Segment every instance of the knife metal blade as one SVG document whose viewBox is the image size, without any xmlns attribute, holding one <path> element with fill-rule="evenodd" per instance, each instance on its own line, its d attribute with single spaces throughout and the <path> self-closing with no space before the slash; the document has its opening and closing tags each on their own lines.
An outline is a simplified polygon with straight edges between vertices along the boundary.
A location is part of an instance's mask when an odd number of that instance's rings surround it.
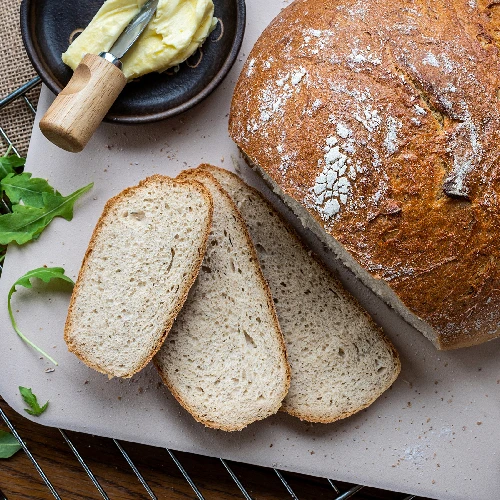
<svg viewBox="0 0 500 500">
<path fill-rule="evenodd" d="M 137 15 L 133 18 L 108 52 L 118 59 L 122 58 L 135 42 L 144 30 L 153 17 L 158 7 L 159 0 L 148 0 L 141 8 Z"/>
</svg>

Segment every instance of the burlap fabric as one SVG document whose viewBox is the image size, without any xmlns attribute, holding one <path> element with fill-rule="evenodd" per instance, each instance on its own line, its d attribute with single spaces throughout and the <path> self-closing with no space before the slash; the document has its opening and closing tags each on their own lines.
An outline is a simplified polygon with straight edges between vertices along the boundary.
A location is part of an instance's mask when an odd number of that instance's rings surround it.
<svg viewBox="0 0 500 500">
<path fill-rule="evenodd" d="M 0 29 L 0 100 L 11 92 L 34 77 L 35 72 L 25 52 L 20 33 L 19 10 L 21 0 L 0 0 L 1 4 Z M 13 103 L 0 112 L 0 126 L 14 143 L 22 155 L 26 154 L 33 123 L 33 114 L 22 99 Z M 39 91 L 39 87 L 30 92 L 28 96 L 33 103 L 37 103 Z M 6 148 L 6 142 L 0 138 L 0 151 L 2 155 Z"/>
</svg>

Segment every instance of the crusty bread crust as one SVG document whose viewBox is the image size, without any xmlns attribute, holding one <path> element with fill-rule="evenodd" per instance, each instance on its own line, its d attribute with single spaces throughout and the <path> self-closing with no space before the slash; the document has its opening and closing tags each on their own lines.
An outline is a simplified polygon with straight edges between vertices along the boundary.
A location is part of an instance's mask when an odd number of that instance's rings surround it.
<svg viewBox="0 0 500 500">
<path fill-rule="evenodd" d="M 379 388 L 378 392 L 373 394 L 373 398 L 370 401 L 351 412 L 341 414 L 335 418 L 323 418 L 316 413 L 312 412 L 309 413 L 298 411 L 291 405 L 286 405 L 286 397 L 283 405 L 280 410 L 300 419 L 301 420 L 316 423 L 331 423 L 348 417 L 368 407 L 386 391 L 390 388 L 397 378 L 401 370 L 401 364 L 399 355 L 392 343 L 380 327 L 376 324 L 368 313 L 364 310 L 353 296 L 346 292 L 345 297 L 350 303 L 353 309 L 357 310 L 364 315 L 374 330 L 378 332 L 380 337 L 392 354 L 394 366 L 393 365 L 392 376 L 387 382 L 385 386 Z M 255 188 L 247 184 L 237 175 L 227 170 L 207 164 L 202 164 L 198 168 L 208 172 L 219 172 L 239 183 L 244 184 L 245 188 L 251 192 L 272 212 L 280 219 L 287 232 L 291 234 L 303 251 L 311 256 L 323 270 L 325 274 L 331 276 L 336 282 L 337 280 L 327 268 L 318 256 L 310 251 L 295 231 L 266 198 Z"/>
<path fill-rule="evenodd" d="M 214 177 L 200 168 L 182 171 L 176 178 L 181 181 L 198 181 L 202 183 L 203 179 L 207 179 L 212 183 L 217 186 L 221 194 L 227 201 L 233 209 L 235 217 L 240 225 L 246 241 L 251 252 L 252 260 L 255 265 L 255 273 L 265 293 L 267 301 L 267 305 L 272 317 L 273 326 L 280 348 L 280 352 L 286 372 L 285 376 L 286 381 L 281 394 L 275 400 L 279 402 L 274 410 L 270 412 L 266 417 L 272 415 L 280 410 L 282 400 L 284 399 L 289 389 L 291 377 L 290 367 L 288 362 L 286 348 L 269 287 L 262 273 L 254 246 L 247 229 L 246 224 L 233 201 Z M 199 422 L 207 427 L 231 432 L 241 430 L 257 419 L 247 422 L 242 425 L 222 425 L 219 423 L 204 419 L 197 411 L 188 404 L 176 390 L 175 386 L 171 383 L 159 362 L 154 357 L 153 361 L 163 382 L 168 388 L 177 401 Z"/>
<path fill-rule="evenodd" d="M 72 342 L 70 336 L 73 326 L 73 322 L 75 301 L 86 275 L 88 267 L 88 262 L 91 257 L 96 240 L 102 228 L 106 224 L 108 215 L 115 204 L 126 197 L 133 196 L 135 191 L 139 188 L 159 183 L 172 185 L 174 183 L 183 182 L 199 192 L 206 201 L 209 207 L 208 222 L 196 260 L 193 264 L 189 275 L 181 286 L 182 291 L 179 295 L 178 301 L 163 328 L 162 334 L 151 351 L 141 362 L 138 368 L 131 372 L 121 376 L 123 378 L 130 378 L 145 367 L 162 346 L 170 330 L 188 295 L 189 290 L 195 281 L 201 267 L 211 226 L 213 211 L 213 200 L 207 189 L 200 183 L 193 180 L 177 181 L 162 175 L 156 174 L 142 180 L 137 186 L 129 187 L 107 201 L 90 239 L 73 291 L 64 330 L 64 339 L 70 352 L 72 352 L 88 366 L 99 372 L 106 374 L 111 378 L 116 375 L 104 370 L 86 357 L 80 350 L 78 345 Z"/>
<path fill-rule="evenodd" d="M 500 10 L 494 2 L 458 0 L 412 1 L 404 8 L 397 2 L 382 0 L 360 3 L 352 1 L 297 0 L 281 12 L 263 33 L 250 54 L 235 89 L 230 116 L 230 135 L 244 153 L 269 177 L 274 188 L 283 192 L 283 198 L 299 203 L 309 215 L 308 225 L 316 224 L 349 252 L 353 270 L 374 290 L 431 339 L 440 350 L 476 345 L 500 336 L 500 251 L 496 236 L 500 218 L 498 166 L 499 149 L 500 109 L 496 104 L 500 82 L 499 34 Z M 328 176 L 342 178 L 342 185 L 329 184 Z"/>
</svg>

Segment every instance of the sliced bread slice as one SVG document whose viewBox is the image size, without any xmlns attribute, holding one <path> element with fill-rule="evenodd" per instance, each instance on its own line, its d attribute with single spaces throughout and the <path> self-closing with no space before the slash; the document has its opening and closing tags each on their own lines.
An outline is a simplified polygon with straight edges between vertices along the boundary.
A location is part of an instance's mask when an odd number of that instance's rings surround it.
<svg viewBox="0 0 500 500">
<path fill-rule="evenodd" d="M 164 382 L 178 401 L 198 421 L 209 427 L 230 431 L 239 430 L 254 422 L 277 412 L 288 390 L 290 378 L 284 343 L 269 290 L 260 270 L 256 254 L 245 225 L 233 202 L 211 175 L 196 170 L 183 173 L 181 179 L 196 179 L 208 188 L 214 201 L 214 217 L 206 253 L 199 276 L 163 347 L 155 357 L 154 361 Z"/>
<path fill-rule="evenodd" d="M 283 403 L 283 410 L 303 420 L 327 423 L 344 418 L 368 406 L 391 386 L 400 372 L 400 362 L 396 351 L 390 342 L 333 275 L 311 255 L 294 232 L 271 205 L 258 191 L 247 185 L 237 176 L 228 171 L 203 164 L 202 169 L 215 177 L 233 199 L 246 222 L 257 251 L 263 273 L 270 286 L 287 348 L 292 374 L 290 390 Z"/>
<path fill-rule="evenodd" d="M 70 350 L 89 366 L 107 375 L 127 378 L 142 369 L 160 348 L 199 271 L 205 250 L 212 219 L 213 205 L 209 192 L 199 183 L 192 181 L 180 182 L 158 174 L 144 180 L 137 186 L 126 189 L 107 202 L 94 230 L 73 292 L 65 327 L 65 340 Z"/>
</svg>

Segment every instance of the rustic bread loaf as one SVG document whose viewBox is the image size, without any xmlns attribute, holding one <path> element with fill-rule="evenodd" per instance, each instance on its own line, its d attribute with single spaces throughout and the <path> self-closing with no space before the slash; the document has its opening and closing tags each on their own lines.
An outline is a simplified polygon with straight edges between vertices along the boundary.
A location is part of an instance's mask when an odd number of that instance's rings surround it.
<svg viewBox="0 0 500 500">
<path fill-rule="evenodd" d="M 290 384 L 290 373 L 283 340 L 270 292 L 261 272 L 255 251 L 244 222 L 231 199 L 211 175 L 197 170 L 183 173 L 179 179 L 196 179 L 208 188 L 214 201 L 213 224 L 201 270 L 185 304 L 162 348 L 155 357 L 154 361 L 164 382 L 179 402 L 195 419 L 209 427 L 230 431 L 239 430 L 254 422 L 277 412 Z"/>
<path fill-rule="evenodd" d="M 329 423 L 346 417 L 368 406 L 394 383 L 400 370 L 399 357 L 389 341 L 331 273 L 318 262 L 302 244 L 297 235 L 259 192 L 247 185 L 237 176 L 225 170 L 203 164 L 202 169 L 215 177 L 232 198 L 246 223 L 257 252 L 262 271 L 270 287 L 279 321 L 285 340 L 292 376 L 289 391 L 283 402 L 282 410 L 307 421 Z"/>
<path fill-rule="evenodd" d="M 193 181 L 181 182 L 159 175 L 154 175 L 127 189 L 108 201 L 92 235 L 72 296 L 65 327 L 65 340 L 70 350 L 89 366 L 110 376 L 129 377 L 143 368 L 160 348 L 194 281 L 201 265 L 212 220 L 213 206 L 210 194 L 201 184 Z"/>
<path fill-rule="evenodd" d="M 263 33 L 250 54 L 235 89 L 230 118 L 230 134 L 253 165 L 312 230 L 370 287 L 442 350 L 478 344 L 500 335 L 500 278 L 498 232 L 500 221 L 499 176 L 500 138 L 500 6 L 497 2 L 458 0 L 414 0 L 402 3 L 386 0 L 359 2 L 355 0 L 297 0 L 283 11 Z"/>
</svg>

